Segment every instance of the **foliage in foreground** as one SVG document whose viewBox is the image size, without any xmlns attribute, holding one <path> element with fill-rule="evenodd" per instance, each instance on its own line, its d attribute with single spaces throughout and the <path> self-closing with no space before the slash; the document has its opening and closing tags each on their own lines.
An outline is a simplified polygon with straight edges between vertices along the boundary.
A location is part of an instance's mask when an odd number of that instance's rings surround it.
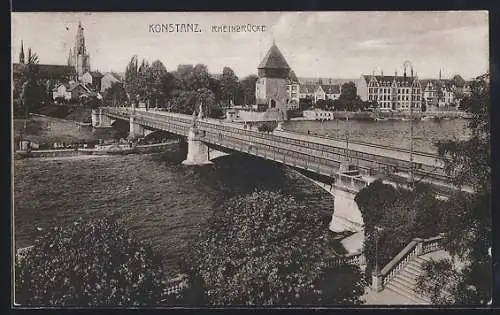
<svg viewBox="0 0 500 315">
<path fill-rule="evenodd" d="M 442 219 L 446 227 L 447 237 L 443 247 L 452 255 L 467 265 L 459 272 L 459 276 L 452 289 L 454 304 L 485 304 L 491 300 L 493 280 L 492 262 L 488 252 L 492 245 L 491 196 L 491 184 L 490 113 L 491 103 L 489 91 L 489 84 L 484 77 L 479 77 L 471 82 L 471 95 L 464 100 L 465 110 L 472 114 L 472 118 L 467 126 L 472 135 L 468 140 L 458 141 L 444 141 L 437 144 L 439 154 L 446 158 L 445 168 L 448 174 L 453 178 L 454 184 L 460 187 L 468 186 L 474 190 L 473 194 L 460 192 L 450 198 Z"/>
<path fill-rule="evenodd" d="M 29 251 L 24 259 L 16 259 L 16 303 L 25 306 L 133 306 L 158 304 L 162 297 L 164 286 L 163 282 L 165 273 L 162 269 L 161 258 L 148 246 L 138 241 L 124 228 L 117 223 L 104 220 L 98 220 L 89 222 L 76 221 L 73 225 L 53 228 L 35 242 L 34 247 Z"/>
<path fill-rule="evenodd" d="M 338 268 L 326 268 L 327 258 L 326 251 L 328 222 L 315 211 L 300 204 L 292 197 L 269 191 L 257 191 L 242 197 L 236 197 L 223 204 L 220 210 L 208 223 L 207 227 L 201 231 L 198 240 L 192 246 L 190 265 L 192 273 L 199 274 L 208 303 L 214 305 L 302 305 L 359 304 L 364 287 L 359 269 L 352 266 L 342 266 Z"/>
<path fill-rule="evenodd" d="M 417 184 L 414 191 L 410 191 L 384 184 L 380 181 L 376 181 L 356 194 L 355 200 L 363 216 L 366 237 L 364 245 L 364 250 L 369 270 L 375 266 L 375 247 L 378 240 L 378 247 L 377 256 L 380 270 L 415 237 L 426 238 L 435 236 L 443 230 L 439 220 L 442 210 L 443 202 L 435 198 L 434 192 L 426 185 L 422 183 Z M 377 233 L 376 227 L 379 229 Z"/>
</svg>

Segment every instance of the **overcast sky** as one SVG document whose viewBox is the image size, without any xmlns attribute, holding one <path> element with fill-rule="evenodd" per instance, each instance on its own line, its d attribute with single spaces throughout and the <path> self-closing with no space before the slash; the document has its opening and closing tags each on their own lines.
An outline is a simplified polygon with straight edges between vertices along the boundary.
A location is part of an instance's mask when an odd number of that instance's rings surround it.
<svg viewBox="0 0 500 315">
<path fill-rule="evenodd" d="M 92 70 L 123 72 L 130 58 L 135 54 L 151 62 L 157 59 L 161 60 L 169 70 L 174 70 L 178 64 L 206 64 L 211 73 L 221 73 L 224 66 L 230 66 L 240 77 L 257 72 L 256 68 L 274 40 L 297 75 L 303 77 L 357 78 L 362 74 L 381 73 L 392 75 L 396 69 L 401 74 L 403 61 L 409 60 L 420 77 L 437 77 L 440 67 L 447 78 L 457 73 L 468 79 L 486 72 L 489 67 L 489 46 L 488 15 L 486 11 L 452 11 L 448 12 L 303 12 L 199 13 L 12 13 L 12 56 L 17 63 L 22 38 L 26 52 L 28 46 L 39 55 L 40 64 L 66 64 L 69 48 L 73 47 L 78 21 L 82 22 Z M 199 23 L 202 33 L 149 33 L 149 25 L 156 23 Z M 216 33 L 209 31 L 212 25 L 249 23 L 266 26 L 266 32 L 246 33 Z"/>
</svg>

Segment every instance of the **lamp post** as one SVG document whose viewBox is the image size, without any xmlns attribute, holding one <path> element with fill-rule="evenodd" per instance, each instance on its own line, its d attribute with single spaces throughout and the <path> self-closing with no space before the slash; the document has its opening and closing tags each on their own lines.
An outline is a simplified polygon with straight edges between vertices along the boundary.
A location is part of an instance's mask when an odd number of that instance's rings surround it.
<svg viewBox="0 0 500 315">
<path fill-rule="evenodd" d="M 378 259 L 378 243 L 379 233 L 381 230 L 382 229 L 377 226 L 375 226 L 375 274 L 378 276 L 380 272 L 379 268 Z"/>
<path fill-rule="evenodd" d="M 405 61 L 403 65 L 404 69 L 404 82 L 406 82 L 406 67 L 409 66 L 411 67 L 411 77 L 410 84 L 408 84 L 410 89 L 410 151 L 409 164 L 410 162 L 409 169 L 409 179 L 408 177 L 409 184 L 411 189 L 413 189 L 414 184 L 413 177 L 413 131 L 414 133 L 413 126 L 413 103 L 414 105 L 413 98 L 413 67 L 411 62 L 407 60 L 408 61 Z"/>
<path fill-rule="evenodd" d="M 376 292 L 380 292 L 383 289 L 382 278 L 380 274 L 378 259 L 378 242 L 379 234 L 382 230 L 383 229 L 375 225 L 374 229 L 375 243 L 375 266 L 374 271 L 372 274 L 372 289 L 376 291 Z"/>
</svg>

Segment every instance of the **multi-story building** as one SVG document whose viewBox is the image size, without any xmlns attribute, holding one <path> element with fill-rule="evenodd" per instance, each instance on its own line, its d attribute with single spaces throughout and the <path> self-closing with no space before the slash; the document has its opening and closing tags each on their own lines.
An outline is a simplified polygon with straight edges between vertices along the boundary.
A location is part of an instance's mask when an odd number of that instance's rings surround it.
<svg viewBox="0 0 500 315">
<path fill-rule="evenodd" d="M 406 69 L 403 76 L 398 76 L 396 71 L 395 76 L 384 76 L 382 72 L 381 75 L 362 75 L 356 85 L 358 94 L 363 101 L 375 101 L 378 103 L 381 110 L 410 110 L 411 103 L 414 110 L 421 110 L 421 104 L 422 90 L 420 82 L 416 74 L 413 74 L 413 69 L 411 69 L 411 74 L 407 76 Z"/>
<path fill-rule="evenodd" d="M 287 100 L 287 105 L 288 109 L 296 109 L 299 107 L 300 91 L 300 85 L 298 80 L 293 70 L 290 70 L 290 72 L 286 88 L 287 88 L 288 97 Z"/>
<path fill-rule="evenodd" d="M 315 92 L 317 89 L 318 84 L 308 83 L 304 83 L 306 84 L 300 84 L 299 91 L 299 99 L 305 99 L 307 98 L 314 99 Z"/>
</svg>

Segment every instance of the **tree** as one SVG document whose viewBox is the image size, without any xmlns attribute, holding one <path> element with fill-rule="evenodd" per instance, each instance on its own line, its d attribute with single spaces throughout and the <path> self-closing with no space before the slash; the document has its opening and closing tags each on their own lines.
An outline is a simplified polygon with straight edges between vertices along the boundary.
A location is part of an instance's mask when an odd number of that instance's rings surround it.
<svg viewBox="0 0 500 315">
<path fill-rule="evenodd" d="M 261 305 L 314 304 L 360 304 L 359 298 L 363 293 L 363 284 L 357 267 L 344 266 L 340 268 L 326 269 L 327 258 L 326 249 L 328 231 L 326 227 L 328 218 L 322 218 L 315 212 L 296 201 L 293 197 L 267 191 L 256 191 L 248 195 L 233 198 L 223 204 L 206 226 L 201 228 L 197 239 L 192 245 L 191 255 L 188 260 L 191 273 L 200 275 L 209 303 L 213 305 Z"/>
<path fill-rule="evenodd" d="M 37 54 L 32 52 L 31 48 L 28 49 L 27 63 L 24 66 L 22 73 L 22 77 L 21 82 L 22 82 L 20 95 L 22 111 L 28 119 L 29 112 L 37 109 L 42 101 L 46 99 L 46 94 L 44 86 L 40 83 L 39 67 L 39 63 Z"/>
<path fill-rule="evenodd" d="M 435 198 L 435 194 L 428 184 L 416 183 L 414 191 L 394 187 L 377 180 L 357 193 L 355 200 L 363 216 L 366 237 L 364 245 L 364 250 L 368 265 L 367 274 L 374 266 L 377 257 L 380 269 L 386 264 L 410 242 L 415 237 L 425 238 L 435 236 L 443 230 L 437 219 L 441 216 L 442 204 Z M 375 253 L 375 241 L 378 241 L 378 252 Z M 380 229 L 377 233 L 376 226 Z"/>
<path fill-rule="evenodd" d="M 103 102 L 108 106 L 110 106 L 114 107 L 124 103 L 127 99 L 126 93 L 124 89 L 122 84 L 118 82 L 112 82 L 110 88 L 109 88 L 103 92 Z"/>
<path fill-rule="evenodd" d="M 306 96 L 306 98 L 303 98 L 299 99 L 299 107 L 302 111 L 303 110 L 313 107 L 313 98 L 310 96 Z M 335 107 L 335 102 L 334 105 Z"/>
<path fill-rule="evenodd" d="M 234 103 L 238 96 L 238 92 L 240 91 L 239 84 L 239 80 L 232 69 L 227 66 L 223 68 L 222 76 L 220 80 L 221 101 L 227 106 L 232 102 Z"/>
<path fill-rule="evenodd" d="M 16 258 L 15 276 L 16 280 L 16 303 L 26 306 L 132 306 L 157 305 L 163 297 L 165 273 L 162 267 L 161 258 L 150 246 L 135 239 L 129 231 L 118 223 L 105 220 L 97 220 L 86 222 L 79 220 L 70 225 L 51 229 L 35 241 L 34 246 L 23 259 Z"/>
<path fill-rule="evenodd" d="M 208 72 L 207 66 L 202 64 L 198 64 L 194 66 L 194 67 L 187 83 L 188 90 L 196 90 L 205 88 L 209 88 L 210 76 Z"/>
<path fill-rule="evenodd" d="M 139 68 L 137 55 L 134 55 L 131 59 L 128 65 L 127 65 L 125 73 L 124 86 L 129 101 L 134 103 L 138 102 L 137 95 L 139 95 L 140 89 Z"/>
<path fill-rule="evenodd" d="M 152 71 L 150 71 L 150 66 L 148 62 L 144 59 L 143 59 L 138 69 L 138 93 L 141 100 L 146 101 L 149 107 L 149 103 L 152 93 L 152 84 L 153 82 Z"/>
<path fill-rule="evenodd" d="M 428 296 L 433 304 L 443 305 L 452 304 L 456 301 L 451 292 L 454 292 L 456 286 L 459 280 L 459 273 L 453 269 L 453 263 L 448 259 L 444 259 L 438 261 L 432 260 L 424 262 L 422 267 L 424 271 L 417 279 L 416 287 L 418 292 L 424 296 Z"/>
<path fill-rule="evenodd" d="M 455 74 L 451 80 L 452 84 L 459 88 L 460 88 L 464 87 L 465 83 L 466 83 L 464 79 L 459 75 L 457 74 L 456 76 Z"/>
<path fill-rule="evenodd" d="M 341 93 L 338 99 L 340 101 L 337 104 L 339 109 L 342 108 L 342 110 L 355 111 L 362 109 L 363 103 L 360 98 L 357 94 L 357 89 L 355 83 L 351 81 L 343 84 L 341 89 Z"/>
<path fill-rule="evenodd" d="M 164 95 L 166 100 L 167 100 L 167 104 L 164 104 L 164 107 L 171 109 L 171 101 L 177 97 L 178 97 L 180 91 L 179 89 L 180 83 L 176 76 L 174 74 L 166 72 L 162 77 L 161 80 L 161 94 Z"/>
<path fill-rule="evenodd" d="M 209 83 L 209 89 L 214 93 L 215 103 L 218 104 L 221 102 L 221 86 L 220 82 L 217 78 L 211 77 L 210 76 Z"/>
<path fill-rule="evenodd" d="M 258 78 L 257 76 L 252 74 L 252 75 L 247 76 L 240 81 L 240 85 L 242 89 L 243 95 L 243 103 L 246 105 L 251 104 L 249 105 L 256 104 L 255 91 L 256 87 L 256 83 Z"/>
<path fill-rule="evenodd" d="M 164 102 L 165 98 L 164 81 L 163 81 L 166 76 L 167 72 L 166 68 L 160 60 L 156 60 L 152 62 L 152 63 L 149 69 L 150 73 L 148 76 L 151 80 L 151 85 L 150 83 L 151 91 L 151 96 L 154 101 L 154 106 L 156 107 Z"/>
<path fill-rule="evenodd" d="M 341 92 L 339 99 L 342 101 L 351 102 L 355 100 L 357 95 L 357 91 L 356 86 L 354 82 L 347 82 L 342 85 Z"/>
<path fill-rule="evenodd" d="M 444 159 L 446 173 L 453 178 L 453 183 L 459 187 L 469 185 L 474 191 L 473 195 L 461 191 L 451 197 L 441 218 L 446 228 L 446 238 L 443 246 L 452 256 L 457 257 L 468 265 L 460 272 L 460 277 L 453 291 L 455 303 L 460 304 L 486 304 L 491 298 L 492 277 L 491 257 L 487 254 L 492 245 L 491 196 L 490 124 L 490 119 L 489 115 L 491 103 L 489 95 L 489 85 L 485 78 L 479 77 L 471 83 L 471 95 L 467 101 L 470 105 L 465 109 L 473 115 L 468 126 L 472 136 L 467 140 L 453 140 L 437 142 L 438 152 Z"/>
</svg>

